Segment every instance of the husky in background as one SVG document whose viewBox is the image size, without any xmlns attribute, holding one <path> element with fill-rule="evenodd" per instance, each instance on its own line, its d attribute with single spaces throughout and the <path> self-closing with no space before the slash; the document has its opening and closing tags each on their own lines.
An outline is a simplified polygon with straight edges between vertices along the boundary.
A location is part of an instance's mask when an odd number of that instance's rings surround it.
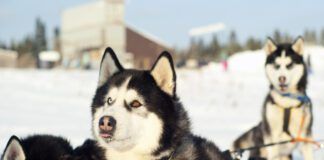
<svg viewBox="0 0 324 160">
<path fill-rule="evenodd" d="M 303 59 L 304 45 L 303 39 L 300 36 L 293 44 L 277 44 L 269 38 L 264 48 L 267 55 L 265 67 L 267 77 L 270 83 L 270 91 L 264 103 L 261 122 L 250 130 L 245 133 L 236 140 L 235 140 L 233 145 L 235 150 L 243 148 L 282 141 L 289 140 L 298 136 L 311 139 L 312 137 L 312 125 L 313 119 L 311 103 L 306 93 L 307 79 L 307 69 Z M 288 143 L 288 144 L 272 146 L 265 149 L 255 150 L 250 152 L 250 159 L 252 159 L 287 160 L 292 159 L 292 151 L 297 147 L 298 143 Z M 305 143 L 301 143 L 301 151 L 305 160 L 313 160 L 312 145 Z M 300 124 L 304 121 L 303 125 Z"/>
<path fill-rule="evenodd" d="M 78 147 L 74 150 L 70 144 L 66 139 L 59 137 L 48 135 L 35 135 L 20 140 L 17 136 L 12 136 L 8 142 L 4 152 L 0 160 L 105 160 L 103 153 L 104 153 L 103 149 L 98 146 L 95 141 L 91 140 L 86 140 L 83 145 Z"/>
<path fill-rule="evenodd" d="M 125 69 L 119 62 L 115 53 L 111 48 L 107 48 L 103 56 L 100 69 L 98 86 L 92 104 L 92 115 L 93 133 L 100 146 L 106 149 L 106 156 L 108 160 L 119 160 L 123 159 L 142 160 L 206 160 L 220 160 L 224 159 L 219 149 L 212 143 L 203 138 L 193 135 L 190 130 L 190 124 L 189 119 L 176 94 L 176 75 L 171 55 L 167 52 L 163 52 L 158 58 L 151 70 L 143 70 Z"/>
</svg>

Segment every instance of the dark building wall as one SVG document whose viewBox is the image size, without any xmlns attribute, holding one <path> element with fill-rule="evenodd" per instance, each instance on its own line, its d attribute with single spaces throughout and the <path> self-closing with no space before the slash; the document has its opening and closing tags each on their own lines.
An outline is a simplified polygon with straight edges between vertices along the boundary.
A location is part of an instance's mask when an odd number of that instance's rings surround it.
<svg viewBox="0 0 324 160">
<path fill-rule="evenodd" d="M 133 54 L 134 58 L 134 63 L 135 67 L 143 69 L 150 69 L 150 68 L 153 64 L 160 53 L 165 50 L 169 50 L 169 49 L 161 44 L 159 44 L 156 42 L 128 27 L 126 27 L 126 51 Z"/>
</svg>

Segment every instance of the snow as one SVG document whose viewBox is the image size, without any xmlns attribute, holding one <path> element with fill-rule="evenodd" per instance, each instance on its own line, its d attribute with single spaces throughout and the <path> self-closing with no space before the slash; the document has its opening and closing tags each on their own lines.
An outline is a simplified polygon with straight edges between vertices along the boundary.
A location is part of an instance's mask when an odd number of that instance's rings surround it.
<svg viewBox="0 0 324 160">
<path fill-rule="evenodd" d="M 55 62 L 59 61 L 60 57 L 60 53 L 56 52 L 58 51 L 54 51 L 48 50 L 50 51 L 43 51 L 39 53 L 39 56 L 40 60 L 44 61 Z"/>
<path fill-rule="evenodd" d="M 98 75 L 98 71 L 62 70 L 30 70 L 0 69 L 0 152 L 2 152 L 10 136 L 14 134 L 21 137 L 37 133 L 60 135 L 68 138 L 74 146 L 80 145 L 85 139 L 91 137 L 91 126 L 90 105 L 95 89 Z M 177 70 L 178 78 L 178 83 L 177 91 L 181 100 L 188 111 L 192 121 L 192 126 L 194 133 L 208 138 L 213 141 L 223 149 L 229 148 L 232 141 L 242 133 L 253 126 L 258 123 L 261 117 L 261 109 L 263 102 L 268 90 L 268 82 L 263 71 L 265 55 L 259 51 L 251 52 L 251 51 L 230 57 L 229 62 L 229 72 L 224 72 L 220 64 L 211 64 L 199 70 Z M 320 62 L 324 59 L 324 48 L 313 48 L 314 53 L 312 57 L 314 70 L 314 74 L 310 75 L 308 92 L 313 102 L 315 118 L 314 123 L 314 135 L 315 139 L 324 139 L 324 99 L 322 98 L 324 91 L 324 63 Z M 316 159 L 323 159 L 324 155 L 322 149 L 316 152 Z"/>
<path fill-rule="evenodd" d="M 323 62 L 324 58 L 324 47 L 320 46 L 314 46 L 306 48 L 306 52 L 305 53 L 310 55 L 311 57 L 311 65 L 313 66 L 314 70 L 314 72 L 322 74 L 324 74 L 324 66 Z"/>
<path fill-rule="evenodd" d="M 256 73 L 261 74 L 259 73 L 264 73 L 264 67 L 266 55 L 263 50 L 258 50 L 254 51 L 244 51 L 237 54 L 235 54 L 229 58 L 229 62 L 228 62 L 230 67 L 229 69 L 234 72 L 245 73 Z"/>
</svg>

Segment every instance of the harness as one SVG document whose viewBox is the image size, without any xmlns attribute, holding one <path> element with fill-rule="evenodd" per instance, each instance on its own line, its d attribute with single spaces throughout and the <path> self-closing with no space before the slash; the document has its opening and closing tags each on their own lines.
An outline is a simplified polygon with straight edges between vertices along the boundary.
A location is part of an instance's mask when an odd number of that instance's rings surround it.
<svg viewBox="0 0 324 160">
<path fill-rule="evenodd" d="M 301 102 L 298 106 L 294 106 L 287 108 L 281 107 L 277 104 L 280 108 L 283 108 L 284 112 L 283 122 L 283 132 L 287 134 L 292 138 L 294 138 L 293 137 L 289 130 L 289 126 L 291 114 L 291 110 L 303 107 L 303 114 L 300 126 L 297 137 L 300 137 L 302 129 L 303 128 L 306 117 L 306 107 L 308 107 L 311 105 L 311 101 L 309 97 L 307 95 L 303 94 L 297 94 L 287 93 L 283 93 L 277 90 L 275 90 L 277 93 L 284 97 L 286 97 L 299 100 Z"/>
<path fill-rule="evenodd" d="M 284 120 L 283 131 L 288 134 L 291 138 L 291 142 L 294 143 L 299 142 L 310 143 L 315 145 L 319 148 L 321 148 L 324 146 L 321 144 L 320 143 L 308 138 L 303 138 L 302 135 L 302 131 L 305 123 L 306 115 L 306 107 L 310 107 L 311 105 L 311 101 L 309 97 L 307 95 L 303 94 L 282 93 L 281 92 L 276 90 L 281 96 L 299 100 L 301 103 L 301 104 L 295 107 L 285 108 L 284 115 Z M 293 137 L 290 133 L 289 128 L 289 123 L 291 111 L 291 109 L 296 108 L 301 108 L 299 107 L 303 107 L 303 113 L 299 128 L 297 135 L 297 137 Z"/>
</svg>

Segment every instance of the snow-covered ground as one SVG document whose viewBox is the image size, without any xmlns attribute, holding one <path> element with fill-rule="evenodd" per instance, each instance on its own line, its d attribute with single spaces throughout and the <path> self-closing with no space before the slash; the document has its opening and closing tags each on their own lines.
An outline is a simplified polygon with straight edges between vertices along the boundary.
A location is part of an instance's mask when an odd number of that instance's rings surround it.
<svg viewBox="0 0 324 160">
<path fill-rule="evenodd" d="M 0 153 L 2 152 L 8 139 L 14 134 L 22 137 L 37 133 L 42 133 L 60 135 L 68 138 L 75 146 L 80 144 L 87 138 L 91 137 L 90 112 L 90 103 L 95 90 L 98 75 L 98 71 L 60 70 L 26 70 L 0 69 Z M 226 73 L 221 70 L 219 64 L 212 64 L 200 70 L 177 70 L 178 78 L 178 94 L 185 107 L 188 111 L 192 121 L 194 132 L 198 134 L 206 137 L 215 142 L 223 149 L 229 148 L 232 141 L 243 132 L 259 122 L 261 107 L 268 90 L 268 84 L 263 71 L 264 56 L 257 52 L 248 52 L 244 54 L 234 56 L 229 60 L 230 70 Z M 314 61 L 314 73 L 309 78 L 309 85 L 308 92 L 313 101 L 315 118 L 314 131 L 314 137 L 317 139 L 324 139 L 324 74 L 323 53 L 313 57 Z M 323 159 L 324 155 L 324 150 L 318 150 L 316 153 L 316 159 Z"/>
</svg>

